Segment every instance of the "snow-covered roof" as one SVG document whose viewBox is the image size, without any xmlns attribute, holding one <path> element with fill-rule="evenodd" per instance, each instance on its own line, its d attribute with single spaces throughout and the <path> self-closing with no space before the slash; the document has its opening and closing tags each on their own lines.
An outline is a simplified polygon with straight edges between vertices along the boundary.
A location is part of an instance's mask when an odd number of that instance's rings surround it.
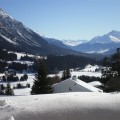
<svg viewBox="0 0 120 120">
<path fill-rule="evenodd" d="M 94 87 L 91 85 L 89 85 L 89 84 L 82 81 L 78 79 L 74 80 L 73 81 L 70 77 L 70 79 L 67 79 L 61 82 L 54 85 L 53 84 L 54 89 L 54 93 L 58 93 L 69 92 L 101 92 L 103 91 L 99 89 Z"/>
</svg>

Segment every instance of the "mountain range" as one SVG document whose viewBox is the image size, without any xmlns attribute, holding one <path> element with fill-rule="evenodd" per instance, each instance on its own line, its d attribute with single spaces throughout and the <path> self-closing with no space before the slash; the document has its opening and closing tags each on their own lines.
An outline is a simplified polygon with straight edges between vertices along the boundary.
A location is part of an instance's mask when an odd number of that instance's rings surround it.
<svg viewBox="0 0 120 120">
<path fill-rule="evenodd" d="M 64 55 L 68 54 L 73 55 L 80 55 L 81 53 L 73 50 L 67 49 L 70 47 L 66 47 L 62 42 L 54 40 L 54 43 L 50 38 L 49 43 L 47 38 L 43 38 L 43 37 L 33 30 L 30 29 L 24 25 L 20 22 L 16 20 L 10 16 L 5 12 L 1 9 L 0 10 L 0 48 L 5 49 L 12 51 L 25 52 L 34 54 L 47 55 Z M 55 43 L 56 41 L 59 45 L 57 45 Z"/>
<path fill-rule="evenodd" d="M 94 56 L 92 57 L 96 56 L 96 53 L 103 54 L 110 54 L 114 53 L 116 48 L 120 47 L 120 32 L 114 30 L 114 31 L 109 32 L 109 33 L 102 36 L 98 36 L 88 41 L 86 40 L 75 40 L 77 41 L 71 40 L 59 40 L 52 38 L 48 38 L 39 34 L 33 30 L 30 29 L 24 25 L 20 22 L 16 20 L 10 16 L 5 12 L 1 9 L 0 10 L 0 48 L 10 50 L 10 51 L 25 52 L 34 54 L 47 55 L 75 55 Z M 92 55 L 88 54 L 85 53 L 92 53 Z"/>
<path fill-rule="evenodd" d="M 102 36 L 97 36 L 90 40 L 60 40 L 62 41 L 58 40 L 57 40 L 53 38 L 46 38 L 47 42 L 48 42 L 57 46 L 62 47 L 68 49 L 74 50 L 79 52 L 93 54 L 101 54 L 105 55 L 112 54 L 117 50 L 115 49 L 120 47 L 120 32 L 115 30 L 112 31 Z"/>
<path fill-rule="evenodd" d="M 87 53 L 92 53 L 107 54 L 113 54 L 116 50 L 116 48 L 120 47 L 120 32 L 115 30 L 112 31 L 102 36 L 99 36 L 95 37 L 92 39 L 88 41 L 83 42 L 82 40 L 81 43 L 76 45 L 73 44 L 75 43 L 71 44 L 73 45 L 67 44 L 71 49 L 82 52 Z M 73 40 L 72 42 L 74 42 Z M 80 40 L 79 41 L 80 43 Z M 64 41 L 63 42 L 64 44 Z M 76 44 L 76 41 L 75 42 Z"/>
</svg>

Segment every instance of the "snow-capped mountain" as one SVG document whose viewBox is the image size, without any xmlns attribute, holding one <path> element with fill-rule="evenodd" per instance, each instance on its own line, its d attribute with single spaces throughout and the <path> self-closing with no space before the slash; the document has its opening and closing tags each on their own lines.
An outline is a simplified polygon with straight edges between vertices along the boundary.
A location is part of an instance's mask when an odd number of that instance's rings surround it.
<svg viewBox="0 0 120 120">
<path fill-rule="evenodd" d="M 87 40 L 62 40 L 62 42 L 66 45 L 71 47 L 72 46 L 76 46 L 83 43 L 87 42 Z"/>
<path fill-rule="evenodd" d="M 115 31 L 116 30 L 109 32 L 109 33 L 102 36 L 99 36 L 95 37 L 86 43 L 83 43 L 78 45 L 74 47 L 72 47 L 72 49 L 83 52 L 88 53 L 98 53 L 111 54 L 115 52 L 116 48 L 120 47 L 120 33 L 119 31 Z"/>
<path fill-rule="evenodd" d="M 90 39 L 90 43 L 110 43 L 111 42 L 120 43 L 120 32 L 114 30 L 110 32 L 109 33 L 102 36 L 100 36 L 94 37 L 91 41 Z"/>
<path fill-rule="evenodd" d="M 14 51 L 18 51 L 31 53 L 36 54 L 47 55 L 51 54 L 56 55 L 73 54 L 81 54 L 72 50 L 69 50 L 59 46 L 59 47 L 54 44 L 51 44 L 46 41 L 42 36 L 33 30 L 32 30 L 28 28 L 20 22 L 16 20 L 10 16 L 1 9 L 0 10 L 0 48 L 9 50 Z"/>
</svg>

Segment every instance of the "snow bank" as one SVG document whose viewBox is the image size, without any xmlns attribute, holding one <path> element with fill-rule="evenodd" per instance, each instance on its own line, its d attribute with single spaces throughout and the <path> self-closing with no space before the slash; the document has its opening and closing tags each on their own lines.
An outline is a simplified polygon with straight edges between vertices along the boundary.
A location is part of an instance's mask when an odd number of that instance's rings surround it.
<svg viewBox="0 0 120 120">
<path fill-rule="evenodd" d="M 6 105 L 7 105 L 7 104 L 6 100 L 0 100 L 0 107 L 2 107 Z"/>
<path fill-rule="evenodd" d="M 120 120 L 120 94 L 109 94 L 105 93 L 85 92 L 79 93 L 81 92 L 73 93 L 75 92 L 71 93 L 53 94 L 46 95 L 42 95 L 24 96 L 4 97 L 0 97 L 0 101 L 2 100 L 9 99 L 11 102 L 12 100 L 11 105 L 8 110 L 8 106 L 3 109 L 0 108 L 0 120 L 47 120 Z"/>
</svg>

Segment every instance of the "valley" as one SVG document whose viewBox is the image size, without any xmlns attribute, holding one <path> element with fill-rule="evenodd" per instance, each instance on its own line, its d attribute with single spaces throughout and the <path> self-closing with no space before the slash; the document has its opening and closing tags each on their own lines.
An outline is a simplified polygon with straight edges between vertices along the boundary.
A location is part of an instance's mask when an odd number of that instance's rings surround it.
<svg viewBox="0 0 120 120">
<path fill-rule="evenodd" d="M 82 36 L 82 32 L 86 37 L 91 35 L 94 28 L 94 33 L 99 29 L 92 26 L 88 33 L 89 24 L 91 25 L 92 19 L 92 12 L 90 17 L 83 20 L 84 21 L 91 19 L 85 23 L 87 31 L 82 28 L 82 12 L 79 16 L 78 10 L 83 7 L 74 7 L 82 4 L 71 4 L 70 7 L 68 2 L 64 4 L 58 4 L 54 1 L 46 5 L 46 0 L 45 3 L 45 7 L 40 0 L 39 7 L 31 8 L 35 5 L 33 3 L 29 9 L 29 4 L 18 4 L 22 8 L 12 6 L 12 9 L 15 8 L 11 13 L 17 13 L 17 15 L 27 20 L 20 22 L 20 17 L 17 21 L 17 17 L 12 17 L 2 9 L 0 9 L 0 120 L 70 120 L 119 120 L 120 118 L 119 111 L 120 113 L 120 32 L 117 30 L 111 30 L 110 32 L 94 37 L 91 39 L 76 39 L 76 35 Z M 48 30 L 47 35 L 44 35 L 39 32 L 26 26 L 32 26 L 37 25 L 36 29 Z M 72 14 L 75 9 L 76 13 L 80 18 L 78 19 Z M 60 18 L 60 16 L 67 12 L 66 16 Z M 50 32 L 53 37 L 48 37 Z M 68 39 L 64 39 L 64 35 L 66 35 Z M 66 6 L 71 8 L 66 10 Z M 69 22 L 75 19 L 75 21 L 70 23 Z M 28 18 L 27 15 L 33 16 Z M 82 29 L 79 31 L 78 26 Z M 75 25 L 79 20 L 79 24 Z M 56 39 L 57 33 L 59 37 Z M 85 9 L 81 11 L 85 12 L 86 6 Z M 29 23 L 34 20 L 34 23 Z M 104 26 L 101 30 L 104 31 Z M 38 17 L 33 18 L 34 15 Z M 70 14 L 72 17 L 68 18 Z M 4 4 L 7 5 L 13 5 L 11 4 Z M 17 11 L 18 8 L 21 12 Z M 63 23 L 60 22 L 64 19 Z M 52 12 L 48 14 L 50 10 Z M 96 18 L 94 22 L 97 22 Z M 40 22 L 44 22 L 41 25 Z M 68 15 L 69 10 L 71 11 Z M 108 6 L 108 2 L 106 7 Z"/>
</svg>

